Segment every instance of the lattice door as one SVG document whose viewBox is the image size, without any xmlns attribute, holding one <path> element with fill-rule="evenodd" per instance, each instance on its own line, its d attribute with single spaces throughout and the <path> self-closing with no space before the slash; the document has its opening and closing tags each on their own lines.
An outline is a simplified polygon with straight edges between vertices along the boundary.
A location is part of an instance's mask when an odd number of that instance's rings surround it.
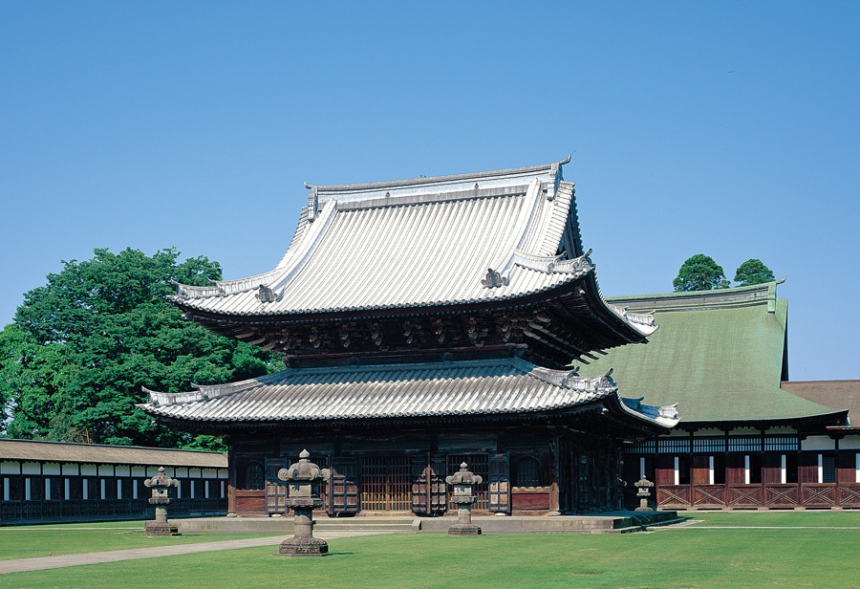
<svg viewBox="0 0 860 589">
<path fill-rule="evenodd" d="M 411 485 L 412 465 L 410 456 L 400 457 L 362 457 L 361 462 L 361 474 L 362 478 L 361 493 L 362 510 L 367 511 L 410 511 L 412 507 L 411 502 Z"/>
</svg>

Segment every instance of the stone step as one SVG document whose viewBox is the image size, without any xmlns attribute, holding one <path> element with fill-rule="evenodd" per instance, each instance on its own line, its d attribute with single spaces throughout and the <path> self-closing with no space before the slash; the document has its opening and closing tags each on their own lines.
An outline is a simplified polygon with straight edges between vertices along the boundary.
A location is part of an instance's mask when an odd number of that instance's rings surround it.
<svg viewBox="0 0 860 589">
<path fill-rule="evenodd" d="M 620 512 L 608 514 L 561 516 L 475 516 L 472 521 L 482 528 L 483 533 L 548 533 L 571 534 L 618 533 L 640 531 L 650 526 L 665 525 L 680 521 L 676 512 Z M 446 533 L 451 526 L 457 523 L 457 518 L 452 516 L 439 517 L 407 517 L 385 518 L 363 517 L 341 518 L 317 518 L 315 532 L 350 532 L 407 533 L 429 532 Z M 292 534 L 294 530 L 292 517 L 237 517 L 230 518 L 224 517 L 169 520 L 179 526 L 179 532 L 247 532 L 281 534 Z"/>
</svg>

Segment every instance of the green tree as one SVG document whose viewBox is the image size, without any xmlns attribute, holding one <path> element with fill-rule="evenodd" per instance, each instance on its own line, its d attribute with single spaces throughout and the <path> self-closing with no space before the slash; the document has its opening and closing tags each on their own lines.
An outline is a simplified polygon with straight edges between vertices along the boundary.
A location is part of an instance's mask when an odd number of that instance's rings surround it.
<svg viewBox="0 0 860 589">
<path fill-rule="evenodd" d="M 749 259 L 741 264 L 737 269 L 735 274 L 734 281 L 740 283 L 739 286 L 746 286 L 760 284 L 776 280 L 775 279 L 773 272 L 758 259 Z"/>
<path fill-rule="evenodd" d="M 685 261 L 680 268 L 678 276 L 673 281 L 674 291 L 695 291 L 728 288 L 729 283 L 725 276 L 723 269 L 710 257 L 703 254 L 696 254 Z"/>
<path fill-rule="evenodd" d="M 220 265 L 201 256 L 179 263 L 176 249 L 157 251 L 151 258 L 131 248 L 114 255 L 106 249 L 96 249 L 93 260 L 64 262 L 63 271 L 47 276 L 47 285 L 26 293 L 12 323 L 0 333 L 0 398 L 10 419 L 5 425 L 5 435 L 11 437 L 133 445 L 217 447 L 217 442 L 208 439 L 196 441 L 191 437 L 157 425 L 134 404 L 146 401 L 141 386 L 167 392 L 190 391 L 191 383 L 208 384 L 250 378 L 270 372 L 275 365 L 270 354 L 255 347 L 217 335 L 181 317 L 181 312 L 164 298 L 173 292 L 171 277 L 185 284 L 203 285 L 221 278 Z"/>
</svg>

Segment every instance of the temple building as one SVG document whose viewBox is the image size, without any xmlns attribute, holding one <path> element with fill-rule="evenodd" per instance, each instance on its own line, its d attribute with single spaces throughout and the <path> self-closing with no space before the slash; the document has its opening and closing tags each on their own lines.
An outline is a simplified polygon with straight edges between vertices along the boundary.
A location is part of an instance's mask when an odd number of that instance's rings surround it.
<svg viewBox="0 0 860 589">
<path fill-rule="evenodd" d="M 152 391 L 142 409 L 163 424 L 185 431 L 222 436 L 229 447 L 229 512 L 239 515 L 284 513 L 283 486 L 276 484 L 276 472 L 307 448 L 315 462 L 332 470 L 323 509 L 330 515 L 389 513 L 442 514 L 452 509 L 444 480 L 464 462 L 483 479 L 474 508 L 477 513 L 536 514 L 568 513 L 617 508 L 623 503 L 623 449 L 669 433 L 679 420 L 670 389 L 657 406 L 634 400 L 615 384 L 609 353 L 618 347 L 642 347 L 657 329 L 652 313 L 609 304 L 600 293 L 591 256 L 582 246 L 572 184 L 562 178 L 563 162 L 489 172 L 354 185 L 312 186 L 287 252 L 272 271 L 246 279 L 215 282 L 205 288 L 178 284 L 173 302 L 191 319 L 212 331 L 284 354 L 287 370 L 243 382 L 194 387 L 189 393 L 169 394 Z M 601 370 L 585 375 L 570 363 L 599 363 Z"/>
<path fill-rule="evenodd" d="M 656 483 L 655 498 L 660 509 L 809 509 L 860 508 L 860 428 L 851 427 L 847 411 L 853 407 L 860 412 L 860 381 L 842 381 L 795 383 L 789 381 L 787 338 L 787 301 L 776 296 L 778 281 L 766 284 L 731 289 L 613 298 L 609 302 L 635 313 L 650 312 L 661 328 L 650 337 L 648 345 L 609 349 L 608 354 L 581 366 L 580 375 L 594 376 L 611 366 L 616 370 L 618 386 L 628 395 L 655 404 L 676 402 L 684 420 L 669 433 L 625 445 L 624 476 L 628 481 L 644 475 Z"/>
</svg>

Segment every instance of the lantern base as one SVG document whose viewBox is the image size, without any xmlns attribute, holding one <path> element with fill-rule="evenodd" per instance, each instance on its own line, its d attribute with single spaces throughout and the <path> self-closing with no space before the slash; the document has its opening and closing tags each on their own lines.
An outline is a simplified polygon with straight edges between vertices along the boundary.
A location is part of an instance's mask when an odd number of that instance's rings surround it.
<svg viewBox="0 0 860 589">
<path fill-rule="evenodd" d="M 328 544 L 323 540 L 315 538 L 299 538 L 293 537 L 286 540 L 280 544 L 279 554 L 282 556 L 324 556 L 328 554 Z"/>
<path fill-rule="evenodd" d="M 178 536 L 182 535 L 178 531 L 178 526 L 175 524 L 153 521 L 148 521 L 145 525 L 144 534 L 149 537 L 174 536 Z"/>
<path fill-rule="evenodd" d="M 448 529 L 448 535 L 457 536 L 472 536 L 481 535 L 482 531 L 479 526 L 472 524 L 455 524 Z"/>
</svg>

